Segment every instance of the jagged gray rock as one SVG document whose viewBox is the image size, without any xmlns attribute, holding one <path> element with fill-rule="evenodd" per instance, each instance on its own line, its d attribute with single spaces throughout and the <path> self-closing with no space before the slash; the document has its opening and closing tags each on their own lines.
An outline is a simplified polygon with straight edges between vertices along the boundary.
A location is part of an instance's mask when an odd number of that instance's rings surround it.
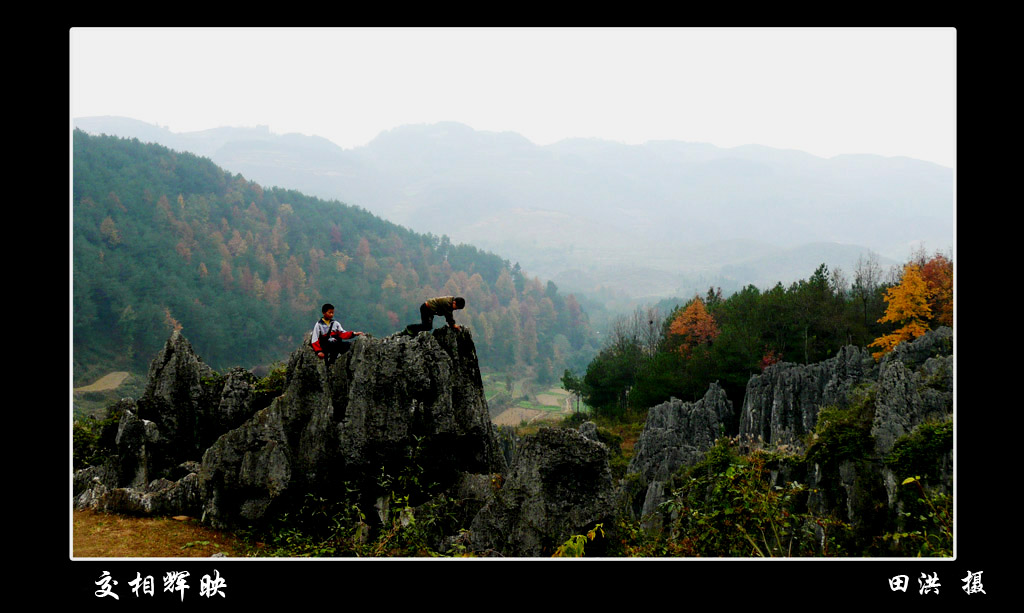
<svg viewBox="0 0 1024 613">
<path fill-rule="evenodd" d="M 196 515 L 201 508 L 198 474 L 191 472 L 176 482 L 161 478 L 140 486 L 128 487 L 107 487 L 100 478 L 91 483 L 91 487 L 83 488 L 74 500 L 75 508 L 87 508 L 105 512 L 114 512 L 133 515 Z M 86 480 L 96 475 L 96 470 L 91 471 L 79 471 Z"/>
<path fill-rule="evenodd" d="M 657 508 L 668 493 L 667 480 L 681 467 L 698 463 L 735 416 L 732 404 L 716 383 L 694 404 L 674 399 L 651 409 L 623 483 L 613 486 L 608 451 L 593 423 L 579 429 L 543 429 L 533 437 L 500 436 L 490 422 L 471 333 L 444 328 L 412 337 L 356 338 L 348 352 L 329 368 L 305 346 L 292 353 L 287 366 L 284 392 L 261 410 L 254 408 L 256 378 L 241 368 L 219 375 L 204 365 L 181 334 L 174 333 L 151 367 L 150 380 L 140 401 L 125 399 L 108 409 L 121 418 L 100 435 L 116 453 L 106 464 L 76 472 L 72 483 L 75 506 L 127 513 L 201 515 L 216 528 L 254 523 L 300 502 L 306 494 L 340 495 L 353 485 L 370 504 L 385 494 L 380 477 L 415 469 L 424 483 L 439 483 L 443 497 L 419 501 L 409 513 L 429 513 L 436 500 L 458 498 L 467 523 L 474 514 L 468 533 L 449 535 L 443 543 L 479 552 L 528 557 L 549 555 L 571 535 L 584 533 L 598 523 L 613 527 L 618 502 L 658 526 Z M 872 535 L 892 516 L 900 477 L 878 463 L 899 439 L 925 423 L 952 416 L 952 332 L 940 329 L 899 347 L 876 364 L 866 350 L 846 346 L 832 359 L 812 365 L 779 364 L 750 379 L 740 419 L 740 437 L 767 447 L 802 446 L 804 435 L 813 431 L 821 406 L 857 404 L 874 410 L 871 431 L 876 457 L 802 467 L 803 474 L 785 476 L 809 483 L 808 510 L 844 520 Z M 940 474 L 951 486 L 952 454 L 946 454 Z"/>
<path fill-rule="evenodd" d="M 953 376 L 952 331 L 948 328 L 941 328 L 909 342 L 902 343 L 881 360 L 875 403 L 875 412 L 871 432 L 880 456 L 889 453 L 898 439 L 912 432 L 914 428 L 926 422 L 946 419 L 953 412 Z"/>
<path fill-rule="evenodd" d="M 342 495 L 347 484 L 368 496 L 374 491 L 383 472 L 394 476 L 414 462 L 423 469 L 423 482 L 453 483 L 463 473 L 503 472 L 505 464 L 490 423 L 471 332 L 444 328 L 412 337 L 398 335 L 382 339 L 357 337 L 349 351 L 329 368 L 305 347 L 296 350 L 288 361 L 286 391 L 242 426 L 222 435 L 203 455 L 201 477 L 206 520 L 216 527 L 259 521 L 275 506 L 285 508 L 310 491 L 329 496 Z"/>
<path fill-rule="evenodd" d="M 608 461 L 609 453 L 605 444 L 587 438 L 577 431 L 569 429 L 543 428 L 535 435 L 524 439 L 501 487 L 481 510 L 470 525 L 470 537 L 474 551 L 495 551 L 506 557 L 526 557 L 549 556 L 570 536 L 584 533 L 603 522 L 605 531 L 611 530 L 613 519 L 614 486 Z"/>
<path fill-rule="evenodd" d="M 940 327 L 934 330 L 929 330 L 923 335 L 910 341 L 898 344 L 893 350 L 882 357 L 880 362 L 883 366 L 887 363 L 897 361 L 902 363 L 909 368 L 914 369 L 921 366 L 931 358 L 942 356 L 951 356 L 953 352 L 953 329 L 948 327 Z"/>
<path fill-rule="evenodd" d="M 586 421 L 579 426 L 578 431 L 585 437 L 591 440 L 600 441 L 600 439 L 596 423 L 590 421 Z"/>
<path fill-rule="evenodd" d="M 519 438 L 516 434 L 514 427 L 506 426 L 495 426 L 494 430 L 497 441 L 507 466 L 512 464 L 518 446 Z"/>
<path fill-rule="evenodd" d="M 201 438 L 201 447 L 206 448 L 221 434 L 241 425 L 254 414 L 253 402 L 257 379 L 254 374 L 240 367 L 234 367 L 227 372 L 220 387 L 217 402 L 203 406 L 201 414 L 206 424 L 202 431 L 206 436 Z"/>
<path fill-rule="evenodd" d="M 124 398 L 108 408 L 108 415 L 119 415 L 118 421 L 112 426 L 108 426 L 100 437 L 109 439 L 106 444 L 115 453 L 101 466 L 95 466 L 75 472 L 73 483 L 73 494 L 77 508 L 94 507 L 101 493 L 120 488 L 145 488 L 154 478 L 150 465 L 153 448 L 158 447 L 164 442 L 154 423 L 138 418 L 136 402 L 130 398 Z M 98 492 L 86 493 L 91 488 L 98 488 Z"/>
<path fill-rule="evenodd" d="M 953 374 L 954 366 L 952 329 L 940 328 L 909 342 L 902 343 L 881 359 L 879 380 L 875 393 L 875 409 L 871 431 L 878 457 L 885 458 L 901 438 L 912 434 L 925 423 L 939 423 L 953 418 Z M 895 510 L 890 514 L 898 519 L 902 506 L 897 494 L 904 478 L 917 475 L 895 474 L 889 466 L 882 466 L 879 471 L 889 509 Z M 929 481 L 929 487 L 949 495 L 953 494 L 953 450 L 949 449 L 934 465 L 935 480 Z"/>
<path fill-rule="evenodd" d="M 97 496 L 111 487 L 117 482 L 109 463 L 97 466 L 90 466 L 74 472 L 72 482 L 72 494 L 74 508 L 79 509 L 91 508 Z"/>
<path fill-rule="evenodd" d="M 208 424 L 202 423 L 203 405 L 209 401 L 210 389 L 204 382 L 214 377 L 216 373 L 198 357 L 188 340 L 176 329 L 152 362 L 148 373 L 147 386 L 138 401 L 138 418 L 153 423 L 160 434 L 161 441 L 160 445 L 150 445 L 147 466 L 151 478 L 160 477 L 162 472 L 172 468 L 187 460 L 195 460 L 201 455 L 203 448 L 198 434 Z"/>
<path fill-rule="evenodd" d="M 176 514 L 206 514 L 208 523 L 221 527 L 260 521 L 274 504 L 285 508 L 309 492 L 336 493 L 348 483 L 369 492 L 385 472 L 394 476 L 414 462 L 423 469 L 422 482 L 452 483 L 463 473 L 502 472 L 506 465 L 489 419 L 471 331 L 444 328 L 413 337 L 357 338 L 350 351 L 328 369 L 305 345 L 289 356 L 284 393 L 254 414 L 255 376 L 238 367 L 221 376 L 204 364 L 181 333 L 174 332 L 151 366 L 147 389 L 137 403 L 129 399 L 116 406 L 120 419 L 110 447 L 116 452 L 104 467 L 93 467 L 74 476 L 75 506 L 125 512 L 158 514 L 173 508 Z"/>
<path fill-rule="evenodd" d="M 127 397 L 107 409 L 108 416 L 117 415 L 116 431 L 102 435 L 111 438 L 107 445 L 113 452 L 102 469 L 92 467 L 87 478 L 75 478 L 74 500 L 76 508 L 100 508 L 117 512 L 120 503 L 123 512 L 161 514 L 168 505 L 160 501 L 161 496 L 194 506 L 196 496 L 165 493 L 153 496 L 152 483 L 177 483 L 192 473 L 198 472 L 201 449 L 229 428 L 241 422 L 249 414 L 255 377 L 241 369 L 233 369 L 222 378 L 197 356 L 188 340 L 175 330 L 151 364 L 146 389 L 138 401 Z M 175 513 L 195 512 L 196 508 L 181 507 Z M 187 484 L 190 493 L 195 485 Z M 96 492 L 85 492 L 96 487 Z"/>
<path fill-rule="evenodd" d="M 73 480 L 73 496 L 77 498 L 90 488 L 99 485 L 109 488 L 132 482 L 145 482 L 145 479 L 136 479 L 139 454 L 125 449 L 126 446 L 131 448 L 130 437 L 122 433 L 120 418 L 129 412 L 136 413 L 137 408 L 133 398 L 123 398 L 107 408 L 105 417 L 110 421 L 103 426 L 99 436 L 100 444 L 103 448 L 115 450 L 115 455 L 109 458 L 100 466 L 91 466 L 75 472 Z M 127 429 L 128 434 L 139 430 Z M 109 420 L 112 416 L 118 416 L 117 420 Z M 133 444 L 141 447 L 141 440 Z M 125 453 L 126 457 L 122 458 L 120 453 Z M 122 446 L 118 449 L 119 438 Z"/>
<path fill-rule="evenodd" d="M 739 435 L 741 440 L 755 441 L 761 445 L 788 445 L 798 449 L 803 449 L 802 437 L 814 430 L 820 407 L 833 405 L 842 408 L 848 406 L 849 391 L 855 386 L 877 376 L 877 368 L 868 350 L 850 345 L 841 349 L 835 357 L 816 364 L 804 365 L 782 362 L 770 366 L 760 375 L 753 375 L 748 382 L 740 415 Z"/>
<path fill-rule="evenodd" d="M 115 441 L 119 461 L 116 483 L 125 487 L 142 487 L 152 479 L 149 464 L 151 448 L 163 444 L 163 438 L 153 422 L 139 418 L 131 408 L 125 408 L 120 420 Z"/>
<path fill-rule="evenodd" d="M 692 465 L 700 461 L 706 452 L 723 433 L 723 425 L 733 412 L 732 402 L 727 398 L 724 390 L 716 383 L 711 383 L 703 398 L 695 402 L 685 402 L 675 398 L 650 409 L 644 427 L 634 447 L 634 453 L 626 472 L 639 474 L 646 483 L 665 480 L 680 467 Z"/>
<path fill-rule="evenodd" d="M 640 499 L 627 501 L 632 512 L 649 519 L 648 528 L 654 530 L 660 523 L 651 515 L 664 498 L 664 482 L 681 467 L 694 465 L 701 460 L 723 431 L 724 425 L 732 417 L 734 409 L 724 390 L 716 383 L 712 383 L 703 398 L 695 402 L 684 402 L 675 398 L 650 409 L 643 429 L 634 447 L 634 454 L 626 471 L 636 481 L 629 484 L 633 494 L 625 494 L 629 499 L 640 493 Z"/>
<path fill-rule="evenodd" d="M 943 327 L 903 344 L 876 364 L 868 350 L 847 345 L 834 358 L 812 365 L 777 364 L 749 380 L 740 417 L 739 441 L 742 449 L 767 448 L 799 455 L 813 432 L 822 406 L 864 406 L 873 416 L 870 433 L 875 446 L 873 458 L 856 461 L 841 459 L 804 468 L 799 464 L 785 467 L 786 474 L 776 477 L 809 484 L 808 509 L 825 516 L 836 516 L 865 534 L 880 534 L 894 513 L 883 504 L 892 508 L 901 479 L 880 463 L 900 438 L 912 433 L 921 424 L 949 419 L 953 410 L 953 379 L 952 330 Z M 713 385 L 700 403 L 685 403 L 675 400 L 652 408 L 618 493 L 625 507 L 650 530 L 659 531 L 664 519 L 656 510 L 666 497 L 666 480 L 681 467 L 700 462 L 727 420 L 731 404 L 724 402 L 724 394 Z M 949 453 L 941 463 L 939 489 L 952 489 L 952 457 Z M 704 405 L 714 401 L 718 410 Z"/>
<path fill-rule="evenodd" d="M 897 475 L 881 462 L 893 449 L 898 440 L 913 433 L 922 424 L 950 419 L 953 413 L 953 359 L 952 329 L 940 328 L 911 341 L 902 343 L 883 357 L 860 393 L 851 395 L 871 411 L 870 435 L 874 445 L 873 458 L 858 461 L 842 460 L 826 466 L 815 463 L 807 477 L 809 487 L 808 508 L 818 514 L 835 516 L 850 524 L 860 534 L 877 534 L 895 529 L 898 522 L 897 490 L 905 475 Z M 929 486 L 952 492 L 952 449 L 934 467 L 939 479 Z"/>
</svg>

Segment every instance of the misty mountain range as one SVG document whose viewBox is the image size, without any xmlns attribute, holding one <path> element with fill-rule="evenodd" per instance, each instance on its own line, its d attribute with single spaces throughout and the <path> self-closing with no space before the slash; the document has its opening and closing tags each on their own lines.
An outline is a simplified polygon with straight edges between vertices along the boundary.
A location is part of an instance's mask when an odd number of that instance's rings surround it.
<svg viewBox="0 0 1024 613">
<path fill-rule="evenodd" d="M 357 206 L 416 231 L 449 236 L 454 243 L 468 243 L 494 252 L 568 291 L 591 293 L 597 290 L 632 299 L 687 298 L 714 285 L 728 291 L 752 284 L 762 288 L 806 278 L 822 263 L 851 275 L 858 258 L 873 250 L 884 267 L 906 261 L 917 244 L 930 251 L 950 249 L 954 243 L 954 170 L 928 162 L 900 157 L 845 155 L 824 159 L 803 152 L 750 145 L 725 149 L 702 143 L 656 141 L 634 146 L 595 139 L 571 139 L 539 147 L 518 134 L 477 131 L 459 123 L 403 126 L 384 132 L 365 146 L 345 150 L 322 137 L 272 133 L 266 128 L 220 128 L 184 134 L 121 116 L 75 118 L 73 126 L 90 133 L 133 138 L 210 158 L 218 166 L 266 186 L 278 186 Z"/>
</svg>

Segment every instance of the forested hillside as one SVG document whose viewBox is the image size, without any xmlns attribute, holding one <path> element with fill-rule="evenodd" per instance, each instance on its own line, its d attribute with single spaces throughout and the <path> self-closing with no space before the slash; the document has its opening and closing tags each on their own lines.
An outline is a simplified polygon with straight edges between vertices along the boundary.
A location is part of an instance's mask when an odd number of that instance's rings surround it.
<svg viewBox="0 0 1024 613">
<path fill-rule="evenodd" d="M 582 368 L 596 352 L 588 319 L 573 295 L 563 296 L 552 282 L 544 283 L 499 256 L 389 223 L 358 207 L 276 188 L 269 189 L 218 168 L 208 159 L 133 140 L 88 135 L 76 129 L 73 139 L 73 338 L 75 382 L 98 367 L 141 371 L 175 328 L 182 329 L 215 370 L 237 365 L 247 367 L 279 361 L 304 340 L 325 301 L 337 306 L 337 318 L 346 328 L 384 337 L 418 319 L 418 305 L 430 296 L 465 295 L 468 307 L 457 313 L 457 321 L 473 330 L 483 368 L 528 370 L 549 378 L 567 368 Z"/>
<path fill-rule="evenodd" d="M 572 384 L 591 407 L 608 416 L 620 416 L 629 410 L 641 412 L 674 396 L 690 402 L 703 396 L 711 382 L 718 382 L 739 405 L 750 376 L 779 361 L 809 364 L 833 357 L 840 348 L 849 344 L 876 349 L 876 359 L 899 344 L 940 326 L 953 327 L 953 261 L 941 252 L 929 256 L 921 249 L 900 269 L 884 272 L 873 258 L 862 259 L 850 278 L 821 264 L 809 278 L 784 286 L 780 283 L 765 292 L 751 285 L 725 298 L 716 288 L 670 309 L 666 317 L 659 308 L 639 309 L 631 316 L 618 320 L 600 353 Z"/>
</svg>

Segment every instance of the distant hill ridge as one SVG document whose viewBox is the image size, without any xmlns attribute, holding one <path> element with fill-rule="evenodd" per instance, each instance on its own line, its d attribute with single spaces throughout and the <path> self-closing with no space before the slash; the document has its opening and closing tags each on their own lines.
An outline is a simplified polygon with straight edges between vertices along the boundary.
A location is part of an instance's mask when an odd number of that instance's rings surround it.
<svg viewBox="0 0 1024 613">
<path fill-rule="evenodd" d="M 714 283 L 729 289 L 752 283 L 761 287 L 804 277 L 820 263 L 851 270 L 858 256 L 874 250 L 886 264 L 904 261 L 915 245 L 944 250 L 953 245 L 954 198 L 952 170 L 932 163 L 901 157 L 844 154 L 826 160 L 803 152 L 750 145 L 725 149 L 704 143 L 657 141 L 632 146 L 596 139 L 571 139 L 541 147 L 516 134 L 478 131 L 456 122 L 404 126 L 386 131 L 365 146 L 345 150 L 317 136 L 271 134 L 268 128 L 222 128 L 181 134 L 130 119 L 111 117 L 77 118 L 74 125 L 88 132 L 139 138 L 211 158 L 216 164 L 266 185 L 276 185 L 355 204 L 396 223 L 501 253 L 543 277 L 573 283 L 569 270 L 580 270 L 605 285 L 635 296 L 686 295 Z M 643 270 L 637 286 L 622 278 L 626 270 Z M 565 285 L 566 289 L 588 290 L 592 287 Z"/>
</svg>

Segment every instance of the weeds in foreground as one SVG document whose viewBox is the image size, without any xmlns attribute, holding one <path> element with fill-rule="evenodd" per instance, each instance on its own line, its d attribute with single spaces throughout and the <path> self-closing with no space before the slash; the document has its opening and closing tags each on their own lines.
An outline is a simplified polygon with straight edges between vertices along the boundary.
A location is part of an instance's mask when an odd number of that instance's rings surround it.
<svg viewBox="0 0 1024 613">
<path fill-rule="evenodd" d="M 909 554 L 919 557 L 931 556 L 938 557 L 951 557 L 953 553 L 953 523 L 952 498 L 941 492 L 930 492 L 925 489 L 920 476 L 905 479 L 901 486 L 915 485 L 918 493 L 916 509 L 900 512 L 904 525 L 909 526 L 902 531 L 884 534 L 880 539 L 885 543 L 891 543 L 892 547 L 901 553 Z"/>
<path fill-rule="evenodd" d="M 840 555 L 840 538 L 851 530 L 846 524 L 833 518 L 820 517 L 807 511 L 808 487 L 801 483 L 776 481 L 768 464 L 778 459 L 760 450 L 746 456 L 737 456 L 728 439 L 720 439 L 701 462 L 680 478 L 681 483 L 659 507 L 657 517 L 648 518 L 663 524 L 662 528 L 648 531 L 641 522 L 621 520 L 617 530 L 621 535 L 621 554 L 629 556 L 737 557 L 782 557 Z"/>
<path fill-rule="evenodd" d="M 592 541 L 596 538 L 598 533 L 604 538 L 603 523 L 599 523 L 585 534 L 571 535 L 564 543 L 558 547 L 552 557 L 584 557 L 585 546 L 588 541 Z"/>
</svg>

